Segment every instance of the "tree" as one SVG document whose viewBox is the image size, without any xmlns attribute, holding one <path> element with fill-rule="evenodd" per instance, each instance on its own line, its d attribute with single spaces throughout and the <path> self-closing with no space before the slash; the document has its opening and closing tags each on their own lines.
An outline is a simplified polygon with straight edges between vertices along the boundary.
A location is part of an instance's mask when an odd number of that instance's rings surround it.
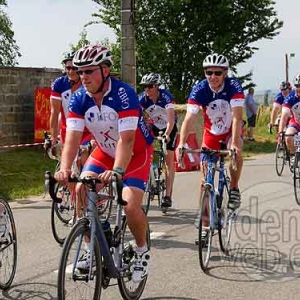
<svg viewBox="0 0 300 300">
<path fill-rule="evenodd" d="M 229 58 L 232 72 L 236 75 L 237 65 L 246 61 L 258 50 L 254 43 L 264 38 L 271 39 L 279 33 L 279 29 L 283 26 L 283 22 L 278 19 L 274 7 L 274 1 L 270 0 L 163 0 L 145 0 L 137 2 L 136 23 L 137 57 L 137 63 L 138 77 L 145 73 L 153 71 L 161 74 L 166 84 L 179 102 L 185 102 L 185 99 L 193 85 L 204 76 L 202 69 L 202 62 L 206 55 L 213 52 L 223 53 Z M 97 18 L 101 18 L 102 22 L 110 26 L 120 37 L 121 14 L 120 10 L 121 0 L 92 0 L 101 6 L 98 13 L 92 15 Z M 251 72 L 239 77 L 246 82 L 251 80 Z"/>
<path fill-rule="evenodd" d="M 21 54 L 15 40 L 14 39 L 14 32 L 11 28 L 12 24 L 8 16 L 4 11 L 3 8 L 8 6 L 6 0 L 0 0 L 0 66 L 14 66 L 18 64 L 17 62 L 17 58 L 21 56 Z"/>
</svg>

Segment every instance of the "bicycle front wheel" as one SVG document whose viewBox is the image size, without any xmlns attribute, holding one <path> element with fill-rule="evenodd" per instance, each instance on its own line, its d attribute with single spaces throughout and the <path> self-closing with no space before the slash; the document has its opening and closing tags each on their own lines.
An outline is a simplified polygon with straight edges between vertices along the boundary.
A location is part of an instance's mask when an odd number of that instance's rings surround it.
<svg viewBox="0 0 300 300">
<path fill-rule="evenodd" d="M 200 216 L 198 229 L 199 237 L 198 235 L 199 240 L 198 244 L 199 260 L 201 268 L 204 272 L 207 270 L 210 258 L 211 253 L 212 235 L 213 237 L 212 227 L 210 223 L 212 219 L 212 215 L 211 198 L 211 193 L 210 188 L 205 188 L 202 193 L 200 208 Z"/>
<path fill-rule="evenodd" d="M 0 244 L 0 289 L 8 289 L 12 283 L 15 275 L 17 262 L 17 239 L 15 223 L 11 209 L 9 205 L 5 200 L 0 198 L 0 212 L 4 215 L 6 224 L 1 226 L 6 226 L 6 230 L 5 235 L 1 237 Z"/>
<path fill-rule="evenodd" d="M 120 292 L 124 300 L 138 300 L 141 296 L 144 290 L 146 283 L 148 275 L 140 282 L 136 283 L 132 281 L 132 275 L 131 266 L 134 259 L 135 251 L 134 253 L 135 240 L 127 224 L 126 216 L 124 217 L 122 227 L 122 241 L 123 245 L 122 262 L 122 266 L 127 266 L 125 271 L 118 280 L 118 284 Z M 147 241 L 148 247 L 150 250 L 150 231 L 148 226 L 146 239 Z"/>
<path fill-rule="evenodd" d="M 293 173 L 294 171 L 293 181 L 294 179 L 294 191 L 295 199 L 297 204 L 300 205 L 300 153 L 296 153 L 295 155 L 294 168 Z"/>
<path fill-rule="evenodd" d="M 154 197 L 154 189 L 152 185 L 152 180 L 150 175 L 147 183 L 143 198 L 142 206 L 145 213 L 147 215 L 149 210 L 151 201 L 153 201 Z"/>
<path fill-rule="evenodd" d="M 278 176 L 281 176 L 283 172 L 285 161 L 285 150 L 284 146 L 280 143 L 278 143 L 276 147 L 275 158 L 276 158 L 275 162 L 276 170 Z"/>
<path fill-rule="evenodd" d="M 62 245 L 66 237 L 70 231 L 70 228 L 73 224 L 73 219 L 75 216 L 75 201 L 71 200 L 72 195 L 67 187 L 62 185 L 58 184 L 55 191 L 58 197 L 62 199 L 62 203 L 59 204 L 53 201 L 51 211 L 51 226 L 53 235 L 55 239 L 58 243 Z"/>
<path fill-rule="evenodd" d="M 232 229 L 232 224 L 234 219 L 235 213 L 231 210 L 227 208 L 229 199 L 229 188 L 230 184 L 229 179 L 228 177 L 224 186 L 223 193 L 223 195 L 221 195 L 221 207 L 219 210 L 218 227 L 219 239 L 220 247 L 223 253 L 227 255 L 228 255 L 231 235 Z"/>
<path fill-rule="evenodd" d="M 84 240 L 85 237 L 90 237 L 90 229 L 87 218 L 83 218 L 76 223 L 73 227 L 65 241 L 63 248 L 58 271 L 58 300 L 73 299 L 71 300 L 80 299 L 91 299 L 96 300 L 100 299 L 101 293 L 102 269 L 102 263 L 100 247 L 96 238 L 94 238 L 94 254 L 93 258 L 90 258 L 90 263 L 88 264 L 86 269 L 79 269 L 77 266 L 79 260 L 83 257 L 86 252 L 86 246 Z M 89 277 L 90 265 L 92 262 L 92 274 L 91 278 Z"/>
</svg>

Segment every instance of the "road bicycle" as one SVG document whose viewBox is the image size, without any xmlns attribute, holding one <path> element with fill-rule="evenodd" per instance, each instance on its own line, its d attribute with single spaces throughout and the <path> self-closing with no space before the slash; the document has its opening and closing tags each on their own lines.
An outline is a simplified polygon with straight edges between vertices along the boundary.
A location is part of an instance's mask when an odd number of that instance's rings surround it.
<svg viewBox="0 0 300 300">
<path fill-rule="evenodd" d="M 278 176 L 281 176 L 283 172 L 285 164 L 286 165 L 288 165 L 291 172 L 293 173 L 293 164 L 290 159 L 291 156 L 286 144 L 285 137 L 290 136 L 294 136 L 294 134 L 286 134 L 285 132 L 281 132 L 280 134 L 279 132 L 279 139 L 276 147 L 275 158 L 275 162 L 276 172 Z"/>
<path fill-rule="evenodd" d="M 203 185 L 200 198 L 201 200 L 198 216 L 200 217 L 197 225 L 198 229 L 198 236 L 199 240 L 198 244 L 199 260 L 201 268 L 204 272 L 207 270 L 211 254 L 211 248 L 213 235 L 218 231 L 220 248 L 228 256 L 233 221 L 236 217 L 236 211 L 227 208 L 229 199 L 230 181 L 225 165 L 225 157 L 229 155 L 232 159 L 232 163 L 233 169 L 236 169 L 235 150 L 227 150 L 225 144 L 221 142 L 221 150 L 216 150 L 204 148 L 198 149 L 191 149 L 183 148 L 179 150 L 179 163 L 183 169 L 184 168 L 183 159 L 183 153 L 202 153 L 207 155 L 208 159 L 207 172 L 204 185 Z M 218 172 L 217 185 L 215 185 L 215 173 Z M 203 240 L 202 236 L 206 236 L 205 240 Z"/>
<path fill-rule="evenodd" d="M 71 179 L 69 181 L 80 182 L 90 188 L 87 195 L 88 205 L 86 216 L 78 220 L 71 230 L 64 243 L 58 271 L 58 300 L 71 299 L 100 299 L 101 295 L 101 289 L 109 286 L 111 278 L 117 278 L 119 289 L 123 299 L 137 300 L 141 297 L 148 277 L 146 275 L 141 282 L 135 284 L 132 280 L 133 263 L 135 258 L 134 243 L 134 238 L 129 229 L 123 209 L 127 202 L 122 199 L 122 182 L 114 174 L 109 185 L 112 192 L 108 199 L 112 202 L 116 202 L 115 226 L 111 230 L 111 234 L 107 235 L 103 228 L 103 224 L 98 215 L 97 205 L 98 197 L 96 190 L 96 184 L 102 182 L 97 178 L 88 177 Z M 83 241 L 86 236 L 90 241 L 90 256 L 92 262 L 86 271 L 77 268 L 77 264 L 80 258 L 85 252 L 84 242 Z M 52 196 L 55 198 L 53 178 L 50 183 Z M 150 249 L 150 236 L 148 227 L 146 240 Z"/>
<path fill-rule="evenodd" d="M 157 195 L 158 205 L 163 213 L 167 213 L 168 207 L 160 207 L 165 194 L 166 188 L 166 166 L 165 157 L 167 153 L 167 141 L 163 136 L 163 132 L 159 132 L 159 136 L 156 138 L 158 142 L 158 149 L 155 149 L 154 152 L 156 159 L 154 158 L 155 161 L 152 162 L 150 169 L 149 178 L 146 187 L 143 199 L 143 208 L 146 214 L 149 212 L 150 204 L 154 199 Z"/>
<path fill-rule="evenodd" d="M 56 241 L 61 245 L 63 244 L 66 237 L 70 230 L 70 229 L 76 221 L 76 203 L 75 184 L 71 185 L 63 185 L 56 183 L 54 192 L 56 196 L 52 203 L 51 210 L 51 227 L 53 235 Z M 60 157 L 61 145 L 59 141 L 55 147 L 56 155 L 52 154 L 51 140 L 49 135 L 45 132 L 44 134 L 45 140 L 44 144 L 44 148 L 49 158 L 57 161 L 54 173 L 60 170 Z M 79 176 L 80 172 L 80 151 L 86 150 L 90 154 L 92 146 L 89 144 L 87 145 L 81 145 L 79 151 L 79 152 L 72 165 L 72 172 L 78 176 Z M 106 213 L 108 219 L 111 209 L 110 202 L 105 200 L 105 199 L 102 195 L 102 200 L 97 203 L 98 211 L 103 217 Z M 46 170 L 45 191 L 49 188 L 49 175 L 50 173 Z M 101 193 L 104 194 L 104 193 L 109 194 L 108 190 L 104 189 Z M 60 198 L 59 202 L 55 201 Z"/>
</svg>

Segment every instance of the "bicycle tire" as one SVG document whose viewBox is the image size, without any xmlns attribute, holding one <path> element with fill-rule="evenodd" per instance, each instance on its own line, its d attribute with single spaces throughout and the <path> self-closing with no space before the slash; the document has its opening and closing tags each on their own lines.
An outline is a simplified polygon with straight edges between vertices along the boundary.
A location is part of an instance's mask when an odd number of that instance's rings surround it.
<svg viewBox="0 0 300 300">
<path fill-rule="evenodd" d="M 16 228 L 14 219 L 12 211 L 7 201 L 1 198 L 0 199 L 0 205 L 3 206 L 5 210 L 8 217 L 9 226 L 8 227 L 8 235 L 9 239 L 7 243 L 0 244 L 0 270 L 1 268 L 0 277 L 0 288 L 4 290 L 8 289 L 11 285 L 13 281 L 16 272 L 17 260 L 17 239 Z M 13 259 L 9 260 L 9 254 L 12 254 L 12 258 Z M 4 274 L 4 279 L 1 278 Z M 11 248 L 12 245 L 12 250 Z"/>
<path fill-rule="evenodd" d="M 83 218 L 76 223 L 72 228 L 69 235 L 66 239 L 63 247 L 59 265 L 57 287 L 58 285 L 58 299 L 63 300 L 68 299 L 68 289 L 71 283 L 75 284 L 79 283 L 78 290 L 78 298 L 75 298 L 76 294 L 75 288 L 71 293 L 72 299 L 83 299 L 83 294 L 87 300 L 88 299 L 99 300 L 101 296 L 102 268 L 102 260 L 100 247 L 97 239 L 94 237 L 94 251 L 95 263 L 93 275 L 94 275 L 93 285 L 94 285 L 92 293 L 86 293 L 85 290 L 91 281 L 88 280 L 88 274 L 82 274 L 77 268 L 75 273 L 73 275 L 73 266 L 76 261 L 76 257 L 80 258 L 80 253 L 78 253 L 78 249 L 82 247 L 84 248 L 83 236 L 90 236 L 89 219 Z M 68 260 L 70 253 L 75 256 L 69 261 Z M 69 282 L 65 279 L 69 275 Z M 80 240 L 76 243 L 77 237 Z M 78 276 L 75 281 L 74 276 Z"/>
<path fill-rule="evenodd" d="M 131 282 L 131 278 L 132 274 L 128 268 L 128 271 L 118 278 L 118 282 L 119 290 L 124 300 L 139 300 L 143 292 L 147 281 L 148 275 L 139 283 L 131 283 L 136 286 L 135 290 L 128 288 L 126 284 Z M 132 262 L 134 254 L 133 246 L 131 242 L 134 239 L 128 226 L 126 217 L 124 216 L 123 218 L 121 236 L 122 234 L 121 240 L 123 244 L 122 262 L 125 264 Z M 149 250 L 151 246 L 150 243 L 150 230 L 148 224 L 147 235 L 146 239 L 147 241 Z"/>
<path fill-rule="evenodd" d="M 154 188 L 152 184 L 152 180 L 150 175 L 147 183 L 143 198 L 142 207 L 146 215 L 147 215 L 149 210 L 151 201 L 155 200 L 154 199 Z"/>
<path fill-rule="evenodd" d="M 275 160 L 276 172 L 278 176 L 281 176 L 283 172 L 285 161 L 285 155 L 286 157 L 285 151 L 285 147 L 280 143 L 278 143 L 276 147 L 275 158 Z"/>
<path fill-rule="evenodd" d="M 300 153 L 296 153 L 295 155 L 294 168 L 293 172 L 294 172 L 293 178 L 294 186 L 294 191 L 295 199 L 297 204 L 300 205 L 300 157 Z"/>
<path fill-rule="evenodd" d="M 200 214 L 198 230 L 198 239 L 199 237 L 198 248 L 199 260 L 201 269 L 205 272 L 207 270 L 211 254 L 211 248 L 213 233 L 211 228 L 212 228 L 210 223 L 212 219 L 211 195 L 211 192 L 209 187 L 205 187 L 203 191 L 202 190 L 200 209 Z M 208 231 L 206 240 L 204 243 L 201 238 L 202 236 L 202 231 L 205 231 L 203 230 Z M 204 225 L 204 220 L 203 216 L 205 212 L 206 217 L 208 214 L 208 224 Z M 209 210 L 208 212 L 204 210 Z"/>
<path fill-rule="evenodd" d="M 63 195 L 58 196 L 64 200 L 59 204 L 53 201 L 51 209 L 51 227 L 54 238 L 58 244 L 62 245 L 64 241 L 70 230 L 71 224 L 70 225 L 71 219 L 75 217 L 75 211 L 74 204 L 71 203 L 71 194 L 68 189 L 63 187 L 59 183 L 56 187 L 55 194 L 59 193 L 60 189 L 64 189 Z"/>
<path fill-rule="evenodd" d="M 223 190 L 223 195 L 221 195 L 221 201 L 222 201 L 220 210 L 219 211 L 218 225 L 219 241 L 220 246 L 221 250 L 225 255 L 229 255 L 229 248 L 231 236 L 232 228 L 232 224 L 234 219 L 234 215 L 232 211 L 227 208 L 228 203 L 229 199 L 229 190 L 230 182 L 229 178 L 225 178 L 226 182 L 224 185 Z"/>
</svg>

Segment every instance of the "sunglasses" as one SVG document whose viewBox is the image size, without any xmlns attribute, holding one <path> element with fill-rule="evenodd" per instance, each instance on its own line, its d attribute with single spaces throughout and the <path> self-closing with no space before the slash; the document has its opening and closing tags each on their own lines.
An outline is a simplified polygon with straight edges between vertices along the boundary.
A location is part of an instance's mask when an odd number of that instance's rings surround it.
<svg viewBox="0 0 300 300">
<path fill-rule="evenodd" d="M 214 74 L 216 76 L 221 76 L 223 73 L 223 71 L 212 71 L 208 70 L 204 72 L 206 73 L 205 74 L 208 76 L 212 76 Z"/>
<path fill-rule="evenodd" d="M 79 70 L 78 73 L 80 76 L 84 74 L 89 75 L 90 75 L 95 71 L 99 69 L 98 67 L 97 69 L 93 69 L 83 70 Z"/>
<path fill-rule="evenodd" d="M 74 70 L 72 71 L 76 71 L 79 69 L 76 67 L 71 66 L 67 66 L 65 67 L 67 71 Z"/>
<path fill-rule="evenodd" d="M 151 89 L 155 86 L 152 84 L 148 84 L 150 85 L 144 85 L 144 89 Z"/>
</svg>

